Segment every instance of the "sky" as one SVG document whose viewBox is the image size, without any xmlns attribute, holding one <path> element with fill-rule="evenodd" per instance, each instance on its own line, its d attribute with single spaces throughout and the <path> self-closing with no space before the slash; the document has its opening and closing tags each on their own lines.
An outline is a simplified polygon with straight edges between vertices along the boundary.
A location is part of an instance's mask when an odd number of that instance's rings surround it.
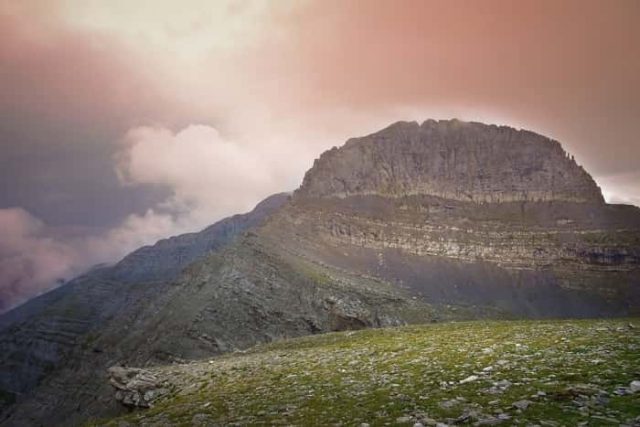
<svg viewBox="0 0 640 427">
<path fill-rule="evenodd" d="M 116 261 L 129 251 L 167 236 L 200 229 L 228 215 L 247 211 L 271 193 L 294 190 L 319 153 L 352 137 L 371 133 L 395 121 L 458 118 L 529 129 L 556 139 L 593 175 L 609 202 L 640 205 L 640 2 L 636 0 L 435 1 L 425 0 L 268 0 L 58 0 L 0 0 L 0 312 L 43 292 L 99 263 Z"/>
</svg>

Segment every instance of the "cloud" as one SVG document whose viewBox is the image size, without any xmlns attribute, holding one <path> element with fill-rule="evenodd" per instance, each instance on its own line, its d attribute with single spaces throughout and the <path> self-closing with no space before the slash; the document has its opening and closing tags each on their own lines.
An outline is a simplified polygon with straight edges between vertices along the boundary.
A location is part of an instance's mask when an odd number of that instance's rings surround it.
<svg viewBox="0 0 640 427">
<path fill-rule="evenodd" d="M 98 32 L 90 33 L 66 26 L 52 18 L 55 13 L 45 19 L 42 14 L 26 15 L 4 10 L 8 5 L 0 5 L 0 61 L 3 65 L 0 81 L 0 112 L 14 121 L 38 119 L 38 127 L 48 122 L 58 126 L 70 126 L 91 122 L 103 129 L 118 123 L 132 124 L 137 121 L 153 118 L 168 119 L 167 109 L 168 105 L 161 87 L 155 78 L 163 73 L 157 72 L 151 74 L 146 71 L 153 61 L 152 57 L 136 55 L 121 42 Z M 171 116 L 177 115 L 175 105 L 171 105 Z"/>
<path fill-rule="evenodd" d="M 0 312 L 51 287 L 57 280 L 67 278 L 78 272 L 76 268 L 78 254 L 73 247 L 50 236 L 44 223 L 20 208 L 0 209 Z"/>
<path fill-rule="evenodd" d="M 283 152 L 279 154 L 272 146 L 268 147 L 271 154 L 263 153 L 260 145 L 248 146 L 223 138 L 216 128 L 203 125 L 191 125 L 175 133 L 160 127 L 139 127 L 130 130 L 123 139 L 121 149 L 117 155 L 117 170 L 124 183 L 128 185 L 151 184 L 166 186 L 171 189 L 172 195 L 158 206 L 159 210 L 172 215 L 180 229 L 202 227 L 221 217 L 248 210 L 259 200 L 273 193 L 284 189 L 272 162 L 273 155 L 287 155 Z"/>
<path fill-rule="evenodd" d="M 597 182 L 601 186 L 604 196 L 608 203 L 612 203 L 631 204 L 640 207 L 640 172 L 631 172 L 629 173 L 616 174 L 596 177 Z"/>
<path fill-rule="evenodd" d="M 97 235 L 49 226 L 22 208 L 0 209 L 0 313 L 9 309 L 82 273 L 95 264 L 116 261 L 128 252 L 142 245 L 152 243 L 161 238 L 172 234 L 176 227 L 170 216 L 156 214 L 152 209 L 143 215 L 131 215 L 117 227 Z"/>
<path fill-rule="evenodd" d="M 299 169 L 297 162 L 290 162 L 286 168 L 287 152 L 278 150 L 274 144 L 257 147 L 249 147 L 224 138 L 215 128 L 203 125 L 191 125 L 175 133 L 162 127 L 136 127 L 127 132 L 121 141 L 114 163 L 123 185 L 135 186 L 149 184 L 164 186 L 170 190 L 169 196 L 142 214 L 129 214 L 119 225 L 95 235 L 69 233 L 49 226 L 21 208 L 0 210 L 0 312 L 41 292 L 52 288 L 63 279 L 68 279 L 86 270 L 96 263 L 114 262 L 136 248 L 172 235 L 199 230 L 226 216 L 250 210 L 258 201 L 276 192 L 294 189 L 286 187 L 288 178 Z"/>
</svg>

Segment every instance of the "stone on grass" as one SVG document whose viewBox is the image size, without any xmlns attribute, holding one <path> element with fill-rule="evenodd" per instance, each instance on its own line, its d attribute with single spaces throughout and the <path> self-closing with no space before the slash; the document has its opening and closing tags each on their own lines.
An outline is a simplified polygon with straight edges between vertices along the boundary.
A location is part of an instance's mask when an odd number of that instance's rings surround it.
<svg viewBox="0 0 640 427">
<path fill-rule="evenodd" d="M 528 400 L 521 400 L 514 402 L 512 405 L 514 408 L 522 410 L 526 410 L 532 402 Z"/>
<path fill-rule="evenodd" d="M 471 375 L 464 379 L 459 382 L 461 384 L 469 383 L 478 380 L 479 377 L 476 375 Z"/>
</svg>

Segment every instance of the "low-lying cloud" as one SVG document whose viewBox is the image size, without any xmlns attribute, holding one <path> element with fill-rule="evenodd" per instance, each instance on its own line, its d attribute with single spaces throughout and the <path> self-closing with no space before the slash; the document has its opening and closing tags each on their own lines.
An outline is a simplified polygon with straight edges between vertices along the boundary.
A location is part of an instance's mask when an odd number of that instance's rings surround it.
<svg viewBox="0 0 640 427">
<path fill-rule="evenodd" d="M 153 127 L 140 127 L 130 130 L 124 138 L 122 150 L 118 154 L 118 171 L 124 182 L 131 185 L 142 184 L 157 184 L 169 187 L 173 192 L 172 196 L 160 207 L 181 217 L 188 216 L 196 225 L 203 226 L 213 217 L 217 217 L 248 209 L 257 199 L 277 190 L 269 165 L 254 147 L 245 147 L 237 143 L 224 139 L 214 127 L 200 125 L 191 125 L 180 131 L 175 133 L 163 128 Z"/>
<path fill-rule="evenodd" d="M 53 286 L 57 280 L 65 278 L 74 273 L 74 265 L 77 261 L 78 255 L 75 249 L 66 243 L 53 238 L 49 233 L 45 224 L 21 208 L 0 209 L 0 312 Z"/>
<path fill-rule="evenodd" d="M 0 312 L 5 310 L 86 270 L 96 263 L 114 262 L 132 250 L 172 235 L 199 230 L 224 217 L 249 210 L 262 199 L 273 193 L 286 190 L 287 177 L 300 168 L 295 163 L 290 166 L 291 171 L 283 170 L 282 155 L 271 146 L 263 152 L 226 139 L 213 127 L 202 125 L 191 125 L 177 132 L 160 127 L 136 127 L 127 132 L 120 142 L 120 147 L 114 159 L 114 165 L 124 185 L 139 185 L 150 184 L 164 186 L 170 190 L 170 196 L 142 214 L 130 214 L 117 227 L 92 236 L 69 234 L 51 227 L 21 208 L 0 209 Z"/>
</svg>

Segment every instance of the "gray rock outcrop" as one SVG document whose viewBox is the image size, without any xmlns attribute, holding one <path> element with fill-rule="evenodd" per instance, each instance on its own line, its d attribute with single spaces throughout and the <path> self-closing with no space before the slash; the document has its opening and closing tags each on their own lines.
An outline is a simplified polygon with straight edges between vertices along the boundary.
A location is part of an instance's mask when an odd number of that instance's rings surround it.
<svg viewBox="0 0 640 427">
<path fill-rule="evenodd" d="M 534 133 L 503 126 L 493 126 L 456 120 L 428 120 L 420 125 L 416 122 L 400 122 L 369 136 L 351 139 L 340 149 L 335 148 L 324 153 L 306 175 L 297 195 L 315 197 L 346 197 L 356 195 L 380 195 L 398 197 L 410 195 L 428 195 L 452 200 L 482 202 L 549 201 L 592 202 L 605 203 L 600 190 L 592 178 L 562 148 L 558 142 Z"/>
<path fill-rule="evenodd" d="M 163 396 L 169 392 L 168 385 L 160 380 L 155 373 L 141 369 L 114 366 L 108 369 L 109 378 L 109 382 L 115 389 L 115 399 L 127 407 L 148 408 L 152 406 L 154 401 Z"/>
</svg>

